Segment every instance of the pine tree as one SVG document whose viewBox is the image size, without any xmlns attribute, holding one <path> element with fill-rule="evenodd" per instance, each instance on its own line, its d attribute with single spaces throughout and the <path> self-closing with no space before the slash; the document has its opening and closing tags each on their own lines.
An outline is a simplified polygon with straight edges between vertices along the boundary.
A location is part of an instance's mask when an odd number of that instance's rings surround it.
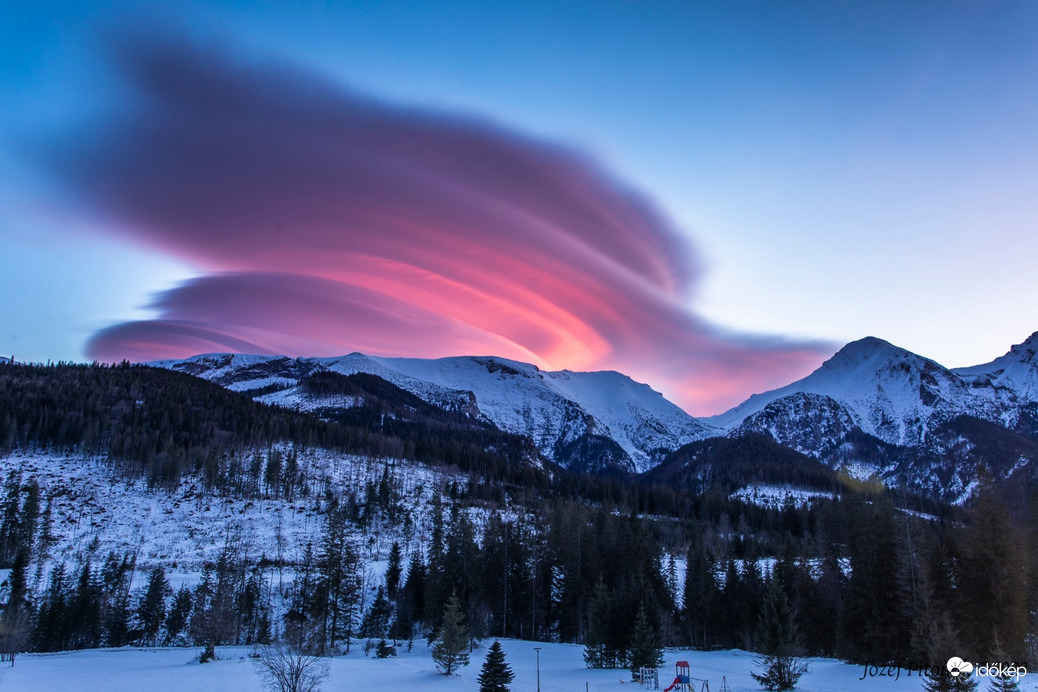
<svg viewBox="0 0 1038 692">
<path fill-rule="evenodd" d="M 166 617 L 166 643 L 173 643 L 187 625 L 192 609 L 192 592 L 187 586 L 183 586 L 177 591 Z"/>
<path fill-rule="evenodd" d="M 28 641 L 30 633 L 30 609 L 26 599 L 27 586 L 25 574 L 28 566 L 28 547 L 23 546 L 16 557 L 9 580 L 10 588 L 9 602 L 0 615 L 0 660 L 10 660 L 13 667 L 16 654 L 20 652 Z"/>
<path fill-rule="evenodd" d="M 446 604 L 440 629 L 432 647 L 432 656 L 440 672 L 446 676 L 450 676 L 459 668 L 468 664 L 469 660 L 468 648 L 469 644 L 469 635 L 463 621 L 463 617 L 456 595 L 452 593 Z"/>
<path fill-rule="evenodd" d="M 684 612 L 688 628 L 689 640 L 693 646 L 706 647 L 708 643 L 708 630 L 712 616 L 716 609 L 719 595 L 719 589 L 713 571 L 713 565 L 700 539 L 689 548 L 683 596 Z"/>
<path fill-rule="evenodd" d="M 389 556 L 385 579 L 386 583 L 386 593 L 390 599 L 395 599 L 399 587 L 402 574 L 402 555 L 400 546 L 398 542 L 394 541 L 391 548 Z"/>
<path fill-rule="evenodd" d="M 992 675 L 990 679 L 990 684 L 988 689 L 992 692 L 1017 692 L 1019 689 L 1019 677 L 1001 676 Z M 996 638 L 991 657 L 992 662 L 1008 664 L 1011 659 L 1001 644 L 1001 642 Z"/>
<path fill-rule="evenodd" d="M 923 687 L 924 692 L 974 692 L 978 686 L 977 680 L 971 675 L 965 674 L 954 676 L 942 669 L 938 676 L 927 677 Z"/>
<path fill-rule="evenodd" d="M 970 520 L 961 537 L 961 553 L 956 565 L 957 582 L 962 593 L 969 595 L 957 603 L 956 611 L 961 641 L 965 651 L 991 652 L 997 640 L 1007 649 L 1010 657 L 1020 659 L 1024 657 L 1023 645 L 1028 631 L 1027 578 L 1025 559 L 1026 535 L 1012 522 L 1002 493 L 994 483 L 991 474 L 982 468 L 978 475 L 980 484 L 970 515 Z"/>
<path fill-rule="evenodd" d="M 164 567 L 158 566 L 151 571 L 147 587 L 138 607 L 138 615 L 145 640 L 154 644 L 163 621 L 166 615 L 165 602 L 166 593 L 169 587 L 165 577 Z"/>
<path fill-rule="evenodd" d="M 588 623 L 585 635 L 584 661 L 588 668 L 597 668 L 616 667 L 609 664 L 607 651 L 608 647 L 606 637 L 608 614 L 611 604 L 608 590 L 600 574 L 594 593 L 588 606 Z"/>
<path fill-rule="evenodd" d="M 425 614 L 426 568 L 422 561 L 421 557 L 417 552 L 412 554 L 406 576 L 398 598 L 398 618 L 403 612 L 406 621 L 411 624 L 415 622 L 425 620 Z"/>
<path fill-rule="evenodd" d="M 325 528 L 317 563 L 316 583 L 310 613 L 313 621 L 319 628 L 316 650 L 323 653 L 328 646 L 334 648 L 339 641 L 345 641 L 345 651 L 349 652 L 360 605 L 360 580 L 358 572 L 359 559 L 346 534 L 345 521 L 339 510 L 327 512 Z"/>
<path fill-rule="evenodd" d="M 499 641 L 495 640 L 489 649 L 477 680 L 480 686 L 480 692 L 509 692 L 509 684 L 514 680 L 514 675 L 506 661 L 504 653 Z"/>
<path fill-rule="evenodd" d="M 992 676 L 990 679 L 990 684 L 988 688 L 989 692 L 1016 692 L 1020 689 L 1019 684 L 1019 678 L 1006 676 Z"/>
<path fill-rule="evenodd" d="M 387 658 L 396 656 L 396 651 L 395 647 L 390 645 L 385 638 L 381 638 L 376 645 L 375 654 L 375 658 Z"/>
<path fill-rule="evenodd" d="M 762 689 L 775 692 L 795 689 L 800 677 L 807 671 L 807 666 L 798 656 L 801 646 L 800 636 L 787 599 L 777 578 L 772 577 L 769 582 L 758 620 L 757 635 L 757 650 L 761 653 L 756 662 L 762 667 L 760 672 L 751 672 L 752 677 L 761 685 Z"/>
<path fill-rule="evenodd" d="M 392 606 L 386 598 L 384 588 L 379 586 L 374 600 L 370 608 L 365 614 L 360 627 L 360 637 L 381 638 L 385 637 L 389 629 L 390 619 L 392 615 Z"/>
<path fill-rule="evenodd" d="M 629 666 L 633 677 L 637 679 L 642 668 L 658 668 L 662 663 L 662 648 L 657 630 L 652 625 L 643 600 L 639 608 L 636 618 L 630 646 L 630 655 Z"/>
</svg>

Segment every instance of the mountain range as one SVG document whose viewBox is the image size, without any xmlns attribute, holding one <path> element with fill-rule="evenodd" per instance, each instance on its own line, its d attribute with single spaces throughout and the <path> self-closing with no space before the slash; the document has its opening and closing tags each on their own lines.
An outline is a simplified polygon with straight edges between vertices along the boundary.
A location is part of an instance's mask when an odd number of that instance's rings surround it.
<svg viewBox="0 0 1038 692">
<path fill-rule="evenodd" d="M 641 474 L 689 455 L 686 446 L 716 437 L 767 436 L 782 446 L 856 479 L 880 478 L 890 486 L 957 503 L 968 498 L 983 466 L 1000 479 L 1034 479 L 1038 460 L 1038 336 L 1037 332 L 993 362 L 955 370 L 871 336 L 848 344 L 806 377 L 779 389 L 754 395 L 728 412 L 704 419 L 691 416 L 651 388 L 617 372 L 544 371 L 533 365 L 494 357 L 454 357 L 438 359 L 381 358 L 355 353 L 336 358 L 297 358 L 227 354 L 210 354 L 152 364 L 209 380 L 262 402 L 309 412 L 328 418 L 359 403 L 356 397 L 334 392 L 316 392 L 303 381 L 315 373 L 368 374 L 385 380 L 430 404 L 529 438 L 545 458 L 570 470 L 626 475 Z"/>
</svg>

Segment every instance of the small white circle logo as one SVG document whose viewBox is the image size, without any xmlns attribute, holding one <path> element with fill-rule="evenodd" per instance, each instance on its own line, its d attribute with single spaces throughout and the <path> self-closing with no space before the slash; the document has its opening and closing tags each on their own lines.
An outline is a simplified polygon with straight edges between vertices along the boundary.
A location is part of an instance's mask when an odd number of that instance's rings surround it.
<svg viewBox="0 0 1038 692">
<path fill-rule="evenodd" d="M 946 667 L 953 677 L 957 677 L 961 674 L 964 675 L 968 675 L 973 672 L 974 667 L 972 663 L 965 661 L 958 657 L 953 657 L 948 660 Z"/>
</svg>

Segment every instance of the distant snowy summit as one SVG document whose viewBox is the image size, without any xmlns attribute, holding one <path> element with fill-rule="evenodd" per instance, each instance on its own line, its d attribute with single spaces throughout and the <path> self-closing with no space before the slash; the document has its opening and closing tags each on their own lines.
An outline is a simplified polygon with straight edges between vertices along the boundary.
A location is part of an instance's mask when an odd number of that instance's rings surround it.
<svg viewBox="0 0 1038 692">
<path fill-rule="evenodd" d="M 961 415 L 967 415 L 1012 427 L 1019 422 L 1021 411 L 1038 401 L 1038 335 L 1036 331 L 1024 343 L 1012 347 L 1009 353 L 987 364 L 950 370 L 933 361 L 874 337 L 869 337 L 849 343 L 808 376 L 781 388 L 752 396 L 741 405 L 703 421 L 729 431 L 753 421 L 769 410 L 772 416 L 783 406 L 800 411 L 806 398 L 819 408 L 830 408 L 832 417 L 846 417 L 861 430 L 890 444 L 911 446 L 923 442 L 934 423 Z"/>
<path fill-rule="evenodd" d="M 178 361 L 160 361 L 153 364 L 198 376 L 266 403 L 307 410 L 347 407 L 355 402 L 316 398 L 301 386 L 301 380 L 317 370 L 349 375 L 362 372 L 381 378 L 440 408 L 464 412 L 487 421 L 502 430 L 530 437 L 546 457 L 573 470 L 639 473 L 658 464 L 666 454 L 689 442 L 718 434 L 717 430 L 698 421 L 650 387 L 617 372 L 543 371 L 533 365 L 496 357 L 455 357 L 436 359 L 382 358 L 355 353 L 335 358 L 297 358 L 227 354 L 209 354 Z"/>
<path fill-rule="evenodd" d="M 640 473 L 655 467 L 683 445 L 717 436 L 766 435 L 784 446 L 814 458 L 834 469 L 849 468 L 857 475 L 875 475 L 924 494 L 955 499 L 967 495 L 981 463 L 1003 478 L 1038 464 L 1038 420 L 1038 332 L 990 363 L 955 370 L 871 336 L 846 345 L 810 375 L 779 389 L 755 395 L 723 414 L 697 420 L 650 388 L 618 372 L 547 372 L 533 365 L 495 357 L 456 357 L 437 359 L 383 358 L 355 353 L 335 358 L 297 358 L 219 354 L 152 363 L 210 380 L 266 403 L 309 411 L 345 409 L 358 403 L 343 397 L 318 396 L 300 384 L 313 373 L 325 371 L 348 375 L 362 373 L 377 376 L 437 407 L 461 412 L 532 440 L 544 456 L 567 468 L 578 471 Z"/>
<path fill-rule="evenodd" d="M 872 336 L 848 344 L 807 377 L 778 389 L 754 395 L 737 407 L 702 422 L 722 428 L 731 437 L 755 432 L 768 435 L 783 445 L 820 460 L 833 469 L 848 468 L 856 475 L 876 475 L 895 485 L 930 496 L 959 501 L 969 495 L 982 465 L 1002 479 L 1019 474 L 1029 480 L 1038 466 L 1038 332 L 990 363 L 967 368 L 952 369 Z"/>
</svg>

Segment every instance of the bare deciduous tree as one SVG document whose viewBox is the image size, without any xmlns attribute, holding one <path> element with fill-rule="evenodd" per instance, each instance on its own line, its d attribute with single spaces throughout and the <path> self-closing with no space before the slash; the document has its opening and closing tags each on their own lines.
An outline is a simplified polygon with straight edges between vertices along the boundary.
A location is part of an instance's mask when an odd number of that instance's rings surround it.
<svg viewBox="0 0 1038 692">
<path fill-rule="evenodd" d="M 306 654 L 296 648 L 283 644 L 276 644 L 259 648 L 256 664 L 267 688 L 273 692 L 318 692 L 320 683 L 328 677 L 328 663 L 326 659 Z"/>
<path fill-rule="evenodd" d="M 32 630 L 28 614 L 24 608 L 15 608 L 13 612 L 5 611 L 0 618 L 0 661 L 10 661 L 13 668 L 16 655 L 28 647 Z"/>
</svg>

